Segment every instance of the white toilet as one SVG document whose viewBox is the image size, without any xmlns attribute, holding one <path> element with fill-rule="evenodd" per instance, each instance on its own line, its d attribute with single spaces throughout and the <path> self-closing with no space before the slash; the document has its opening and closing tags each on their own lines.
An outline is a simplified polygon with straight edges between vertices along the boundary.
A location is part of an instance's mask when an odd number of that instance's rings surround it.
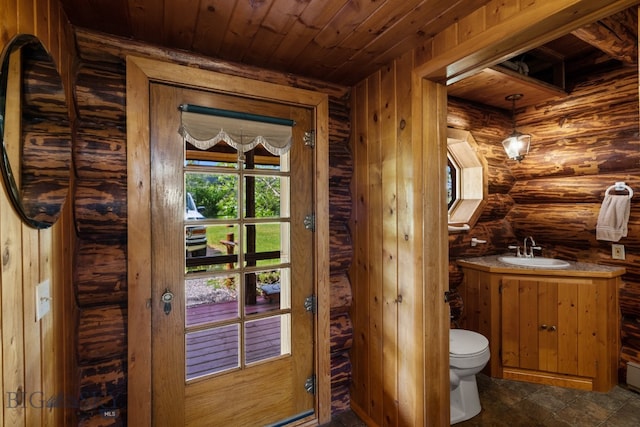
<svg viewBox="0 0 640 427">
<path fill-rule="evenodd" d="M 461 422 L 469 419 L 480 413 L 481 408 L 475 375 L 482 370 L 490 358 L 489 343 L 486 337 L 476 332 L 460 329 L 450 329 L 450 410 L 451 424 Z"/>
</svg>

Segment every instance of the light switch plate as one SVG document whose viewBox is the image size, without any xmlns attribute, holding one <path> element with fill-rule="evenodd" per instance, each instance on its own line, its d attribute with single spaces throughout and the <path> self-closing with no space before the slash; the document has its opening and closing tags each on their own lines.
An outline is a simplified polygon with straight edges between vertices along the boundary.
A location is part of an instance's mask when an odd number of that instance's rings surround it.
<svg viewBox="0 0 640 427">
<path fill-rule="evenodd" d="M 50 311 L 51 302 L 50 291 L 50 285 L 49 278 L 40 283 L 36 287 L 36 321 L 38 321 L 45 315 Z"/>
<path fill-rule="evenodd" d="M 625 260 L 625 250 L 624 245 L 618 244 L 612 244 L 612 259 Z"/>
</svg>

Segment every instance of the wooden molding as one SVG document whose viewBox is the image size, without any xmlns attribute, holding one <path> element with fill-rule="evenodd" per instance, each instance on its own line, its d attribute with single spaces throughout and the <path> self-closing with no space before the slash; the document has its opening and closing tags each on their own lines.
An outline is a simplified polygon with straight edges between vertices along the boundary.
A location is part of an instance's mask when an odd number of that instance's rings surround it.
<svg viewBox="0 0 640 427">
<path fill-rule="evenodd" d="M 416 70 L 419 75 L 437 81 L 445 81 L 450 85 L 480 70 L 502 62 L 512 56 L 529 50 L 590 23 L 621 11 L 636 4 L 636 0 L 559 0 L 552 2 L 539 2 L 523 9 L 519 1 L 510 0 L 503 3 L 502 8 L 515 7 L 517 12 L 505 18 L 499 17 L 500 10 L 496 11 L 490 5 L 484 6 L 484 13 L 474 16 L 478 30 L 474 33 L 474 37 L 459 39 L 452 43 L 444 37 L 436 37 L 433 41 L 433 52 L 441 52 Z M 458 33 L 460 24 L 454 24 L 442 33 Z"/>
</svg>

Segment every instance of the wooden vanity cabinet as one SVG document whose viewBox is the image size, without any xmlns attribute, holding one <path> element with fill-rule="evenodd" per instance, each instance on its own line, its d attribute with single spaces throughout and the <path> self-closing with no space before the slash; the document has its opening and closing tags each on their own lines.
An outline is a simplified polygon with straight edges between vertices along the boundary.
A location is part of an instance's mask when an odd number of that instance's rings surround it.
<svg viewBox="0 0 640 427">
<path fill-rule="evenodd" d="M 488 374 L 495 377 L 599 391 L 609 391 L 617 382 L 619 343 L 619 324 L 618 293 L 620 271 L 588 275 L 583 271 L 563 271 L 564 276 L 556 271 L 550 273 L 538 270 L 495 268 L 491 271 L 484 271 L 462 263 L 464 278 L 460 291 L 464 304 L 461 327 L 483 333 L 490 341 L 491 359 L 486 368 Z"/>
</svg>

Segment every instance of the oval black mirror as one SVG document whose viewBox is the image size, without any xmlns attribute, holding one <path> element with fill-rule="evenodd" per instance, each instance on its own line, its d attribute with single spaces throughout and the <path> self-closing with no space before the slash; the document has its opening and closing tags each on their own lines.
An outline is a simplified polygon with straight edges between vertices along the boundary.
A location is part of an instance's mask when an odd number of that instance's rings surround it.
<svg viewBox="0 0 640 427">
<path fill-rule="evenodd" d="M 0 165 L 6 189 L 13 206 L 24 221 L 34 228 L 46 228 L 52 226 L 58 218 L 67 197 L 70 182 L 72 150 L 69 112 L 62 80 L 51 57 L 36 36 L 22 34 L 14 37 L 4 49 L 0 58 L 0 131 L 2 155 Z"/>
</svg>

